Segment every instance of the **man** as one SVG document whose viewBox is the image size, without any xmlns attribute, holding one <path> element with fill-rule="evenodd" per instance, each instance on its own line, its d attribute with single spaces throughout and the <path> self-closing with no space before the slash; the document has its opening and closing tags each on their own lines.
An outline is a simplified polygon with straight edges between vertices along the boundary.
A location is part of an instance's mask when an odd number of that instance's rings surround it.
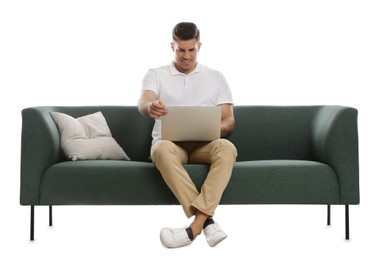
<svg viewBox="0 0 379 260">
<path fill-rule="evenodd" d="M 151 150 L 151 158 L 167 184 L 182 206 L 187 217 L 190 218 L 194 216 L 194 221 L 186 228 L 162 228 L 160 235 L 162 244 L 169 248 L 173 248 L 188 245 L 203 231 L 210 246 L 215 246 L 227 237 L 218 224 L 212 218 L 230 178 L 237 154 L 236 149 L 232 143 L 225 139 L 220 139 L 210 142 L 173 142 L 166 140 L 161 140 L 161 122 L 160 117 L 168 113 L 166 106 L 171 105 L 192 105 L 221 106 L 222 113 L 221 136 L 225 136 L 233 130 L 234 126 L 233 104 L 232 97 L 228 84 L 222 74 L 203 65 L 197 63 L 197 55 L 201 47 L 200 33 L 195 24 L 191 23 L 179 23 L 174 28 L 172 34 L 173 40 L 170 46 L 175 54 L 175 60 L 169 65 L 154 69 L 150 69 L 144 77 L 141 96 L 138 102 L 140 114 L 156 119 L 152 134 L 153 140 Z M 210 170 L 199 192 L 183 167 L 182 163 L 203 163 L 210 164 Z"/>
</svg>

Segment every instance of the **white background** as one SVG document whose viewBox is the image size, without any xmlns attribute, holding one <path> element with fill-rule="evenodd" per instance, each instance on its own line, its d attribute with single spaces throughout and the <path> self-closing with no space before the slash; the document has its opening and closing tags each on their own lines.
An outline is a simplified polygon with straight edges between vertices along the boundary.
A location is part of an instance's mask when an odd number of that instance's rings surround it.
<svg viewBox="0 0 379 260">
<path fill-rule="evenodd" d="M 0 1 L 0 65 L 1 113 L 0 234 L 0 259 L 145 259 L 152 256 L 161 259 L 220 259 L 237 258 L 248 259 L 356 259 L 368 254 L 371 260 L 378 256 L 378 162 L 378 95 L 374 92 L 379 83 L 379 10 L 377 1 L 339 1 L 333 0 L 303 1 L 245 1 L 239 0 L 197 1 L 140 0 L 136 1 L 52 1 Z M 172 250 L 164 249 L 159 240 L 159 230 L 165 226 L 179 227 L 189 224 L 179 206 L 109 206 L 55 207 L 54 228 L 48 228 L 47 207 L 36 207 L 36 241 L 29 243 L 29 207 L 19 206 L 19 186 L 21 111 L 24 107 L 46 105 L 136 105 L 140 90 L 142 77 L 149 68 L 169 64 L 173 57 L 170 46 L 172 26 L 181 21 L 193 21 L 200 27 L 203 45 L 199 55 L 200 62 L 223 72 L 231 87 L 236 105 L 319 105 L 330 104 L 352 106 L 359 110 L 361 205 L 351 207 L 351 241 L 344 241 L 344 208 L 340 206 L 332 207 L 332 227 L 326 227 L 326 206 L 263 205 L 233 206 L 219 206 L 216 217 L 230 237 L 215 248 L 209 248 L 202 235 L 189 247 Z"/>
</svg>

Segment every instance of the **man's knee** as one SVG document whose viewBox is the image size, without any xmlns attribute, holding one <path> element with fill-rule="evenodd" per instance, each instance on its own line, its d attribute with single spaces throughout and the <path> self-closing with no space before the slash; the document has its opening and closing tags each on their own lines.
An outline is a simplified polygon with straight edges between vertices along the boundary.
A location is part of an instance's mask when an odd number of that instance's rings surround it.
<svg viewBox="0 0 379 260">
<path fill-rule="evenodd" d="M 168 140 L 158 140 L 153 146 L 153 151 L 159 152 L 163 151 L 164 152 L 174 149 L 175 145 L 174 143 Z"/>
<path fill-rule="evenodd" d="M 168 140 L 160 140 L 153 144 L 151 154 L 151 158 L 152 156 L 153 161 L 156 161 L 163 156 L 165 156 L 173 153 L 175 149 L 175 144 L 172 142 Z"/>
<path fill-rule="evenodd" d="M 237 156 L 237 150 L 233 143 L 226 139 L 218 139 L 213 142 L 216 142 L 215 148 L 225 154 L 229 154 L 233 156 L 234 158 L 234 160 Z"/>
</svg>

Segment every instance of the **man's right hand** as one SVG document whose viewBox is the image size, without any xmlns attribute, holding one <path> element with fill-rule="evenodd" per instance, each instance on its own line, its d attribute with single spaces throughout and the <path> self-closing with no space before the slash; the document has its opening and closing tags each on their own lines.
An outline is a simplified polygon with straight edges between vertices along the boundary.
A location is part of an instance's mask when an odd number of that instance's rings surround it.
<svg viewBox="0 0 379 260">
<path fill-rule="evenodd" d="M 168 112 L 164 103 L 162 100 L 155 100 L 149 105 L 148 110 L 149 116 L 153 118 L 158 118 L 162 116 L 165 116 Z"/>
<path fill-rule="evenodd" d="M 153 118 L 158 118 L 167 114 L 168 112 L 164 103 L 162 100 L 158 100 L 156 95 L 153 91 L 149 90 L 144 90 L 141 94 L 140 98 L 138 102 L 138 106 L 139 112 L 145 116 Z"/>
</svg>

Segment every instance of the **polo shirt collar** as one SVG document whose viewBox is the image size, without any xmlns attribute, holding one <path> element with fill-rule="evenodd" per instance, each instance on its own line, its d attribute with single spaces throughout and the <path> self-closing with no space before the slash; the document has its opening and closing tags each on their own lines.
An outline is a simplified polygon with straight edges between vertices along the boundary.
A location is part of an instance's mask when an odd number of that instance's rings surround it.
<svg viewBox="0 0 379 260">
<path fill-rule="evenodd" d="M 170 67 L 170 71 L 172 76 L 181 75 L 185 76 L 196 74 L 201 72 L 201 69 L 202 65 L 197 62 L 197 64 L 194 70 L 189 74 L 188 75 L 181 72 L 177 70 L 177 69 L 174 64 L 174 60 L 172 63 L 171 61 Z"/>
</svg>

